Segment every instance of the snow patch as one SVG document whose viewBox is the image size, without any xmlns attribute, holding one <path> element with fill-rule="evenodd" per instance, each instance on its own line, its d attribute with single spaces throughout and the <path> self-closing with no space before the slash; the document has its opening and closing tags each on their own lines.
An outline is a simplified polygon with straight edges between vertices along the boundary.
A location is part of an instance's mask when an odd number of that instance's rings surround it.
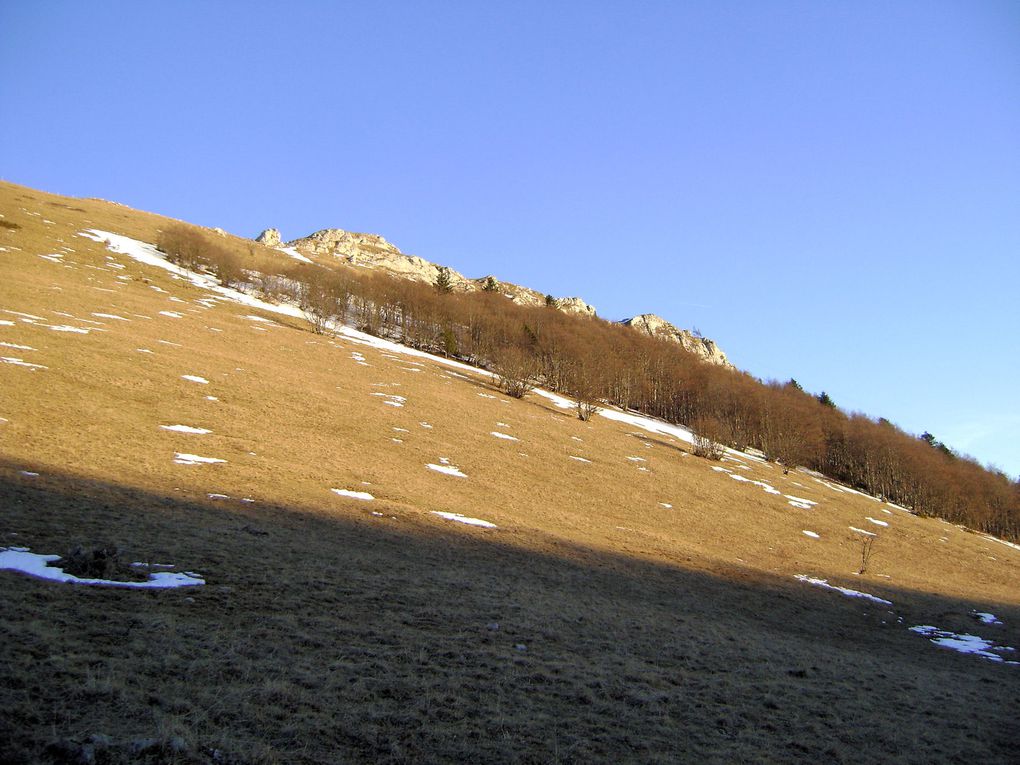
<svg viewBox="0 0 1020 765">
<path fill-rule="evenodd" d="M 495 437 L 500 439 L 512 441 L 519 441 L 519 439 L 513 436 L 504 433 L 493 431 L 490 434 Z"/>
<path fill-rule="evenodd" d="M 46 366 L 27 362 L 19 358 L 11 357 L 4 357 L 0 356 L 0 362 L 28 368 L 33 371 L 37 369 L 49 369 Z"/>
<path fill-rule="evenodd" d="M 208 434 L 213 431 L 206 429 L 178 424 L 176 425 L 161 425 L 160 428 L 168 431 L 191 434 Z"/>
<path fill-rule="evenodd" d="M 892 602 L 872 595 L 847 588 L 829 584 L 825 579 L 810 577 L 806 575 L 799 574 L 794 576 L 795 579 L 815 586 L 839 592 L 848 597 L 863 598 L 884 605 L 892 605 Z"/>
<path fill-rule="evenodd" d="M 225 463 L 226 460 L 217 458 L 207 457 L 185 453 L 175 453 L 174 462 L 178 464 L 191 465 L 221 463 Z"/>
<path fill-rule="evenodd" d="M 25 548 L 0 548 L 0 570 L 8 570 L 20 572 L 34 577 L 64 583 L 104 586 L 135 589 L 162 589 L 189 586 L 204 585 L 205 581 L 193 572 L 176 573 L 170 572 L 160 572 L 150 573 L 149 581 L 139 582 L 127 582 L 103 579 L 81 578 L 66 573 L 60 568 L 46 564 L 60 559 L 61 555 L 46 555 L 31 553 Z"/>
<path fill-rule="evenodd" d="M 1016 649 L 1006 646 L 997 646 L 994 642 L 974 635 L 955 633 L 927 625 L 920 625 L 909 628 L 910 631 L 928 638 L 933 644 L 961 653 L 975 655 L 992 661 L 1014 665 L 1020 665 L 1019 661 L 1007 661 L 996 652 L 1011 652 Z"/>
<path fill-rule="evenodd" d="M 496 525 L 488 521 L 465 516 L 458 513 L 439 511 L 431 511 L 432 513 L 445 519 L 469 525 L 487 528 L 498 528 Z"/>
<path fill-rule="evenodd" d="M 188 381 L 197 383 L 202 384 L 207 384 L 210 382 L 208 380 L 202 377 L 194 375 L 182 375 L 181 378 Z"/>
<path fill-rule="evenodd" d="M 331 491 L 340 496 L 361 500 L 368 501 L 374 500 L 374 496 L 367 492 L 356 491 L 352 490 L 332 488 Z"/>
<path fill-rule="evenodd" d="M 465 478 L 468 476 L 459 470 L 460 469 L 455 466 L 444 464 L 427 463 L 426 467 L 437 472 L 452 476 Z"/>
</svg>

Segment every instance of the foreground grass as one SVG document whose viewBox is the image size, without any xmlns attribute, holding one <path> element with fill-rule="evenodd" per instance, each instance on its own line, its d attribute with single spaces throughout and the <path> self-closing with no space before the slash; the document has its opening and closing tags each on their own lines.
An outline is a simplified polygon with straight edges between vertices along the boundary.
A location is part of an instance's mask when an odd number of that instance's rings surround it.
<svg viewBox="0 0 1020 765">
<path fill-rule="evenodd" d="M 115 543 L 136 560 L 166 561 L 205 575 L 206 587 L 151 593 L 60 586 L 1 571 L 0 755 L 9 762 L 72 761 L 96 733 L 101 761 L 199 762 L 660 761 L 1009 762 L 1014 750 L 1019 669 L 945 652 L 905 629 L 916 623 L 974 632 L 1020 647 L 1020 583 L 1016 551 L 944 523 L 923 519 L 750 460 L 724 463 L 740 474 L 819 503 L 808 511 L 717 471 L 676 442 L 597 418 L 586 425 L 538 399 L 507 401 L 485 381 L 343 341 L 313 336 L 295 320 L 255 321 L 247 308 L 199 303 L 209 295 L 76 236 L 83 227 L 106 228 L 152 242 L 164 219 L 99 202 L 68 200 L 0 184 L 0 243 L 0 340 L 34 350 L 4 350 L 46 370 L 0 364 L 0 543 L 62 554 L 75 544 Z M 796 572 L 824 576 L 894 601 L 892 610 L 813 589 L 791 579 Z M 870 574 L 856 578 L 858 547 L 850 525 L 879 533 Z M 431 514 L 439 509 L 494 521 L 497 531 L 454 526 Z M 174 464 L 177 451 L 226 459 L 207 467 Z M 461 480 L 424 469 L 444 457 L 467 473 Z M 987 628 L 970 618 L 972 610 L 994 611 L 1006 624 Z M 374 493 L 370 503 L 333 495 L 336 487 Z M 163 431 L 174 423 L 209 429 L 205 436 Z M 57 323 L 93 329 L 86 335 L 49 329 Z M 406 397 L 403 407 L 387 406 L 379 393 Z M 38 257 L 64 248 L 60 261 Z"/>
</svg>

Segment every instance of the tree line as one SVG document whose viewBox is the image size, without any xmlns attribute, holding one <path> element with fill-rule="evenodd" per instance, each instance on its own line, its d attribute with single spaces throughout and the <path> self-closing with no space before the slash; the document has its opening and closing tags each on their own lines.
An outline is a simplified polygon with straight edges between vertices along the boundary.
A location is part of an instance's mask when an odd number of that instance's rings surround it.
<svg viewBox="0 0 1020 765">
<path fill-rule="evenodd" d="M 299 304 L 316 332 L 327 332 L 335 322 L 350 324 L 366 332 L 489 370 L 506 394 L 520 397 L 537 384 L 576 399 L 578 416 L 586 420 L 602 405 L 614 405 L 689 427 L 705 439 L 740 449 L 754 448 L 787 467 L 799 465 L 819 472 L 866 493 L 885 498 L 925 516 L 932 516 L 1020 542 L 1020 482 L 956 453 L 927 434 L 919 439 L 885 419 L 841 411 L 827 394 L 811 395 L 795 382 L 762 381 L 744 372 L 706 363 L 677 344 L 605 320 L 566 314 L 549 305 L 535 307 L 516 305 L 488 283 L 479 292 L 454 292 L 448 282 L 430 285 L 343 266 L 334 269 L 299 263 L 268 274 L 218 262 L 218 247 L 192 259 L 231 284 L 271 300 L 289 300 Z"/>
</svg>

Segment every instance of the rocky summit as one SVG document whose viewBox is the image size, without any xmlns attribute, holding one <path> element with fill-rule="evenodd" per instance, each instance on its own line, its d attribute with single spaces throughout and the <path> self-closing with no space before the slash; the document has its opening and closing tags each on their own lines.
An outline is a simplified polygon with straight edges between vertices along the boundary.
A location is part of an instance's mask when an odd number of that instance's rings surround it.
<svg viewBox="0 0 1020 765">
<path fill-rule="evenodd" d="M 306 257 L 337 260 L 356 267 L 382 270 L 402 278 L 425 283 L 435 283 L 443 266 L 416 256 L 406 254 L 383 237 L 375 234 L 353 232 L 335 228 L 327 228 L 288 242 L 286 246 Z M 677 327 L 655 314 L 643 314 L 621 322 L 640 331 L 676 342 L 686 350 L 713 364 L 732 367 L 725 354 L 714 341 Z M 499 292 L 515 303 L 528 306 L 537 306 L 549 303 L 547 295 L 527 287 L 497 280 L 492 277 Z M 552 305 L 566 313 L 591 317 L 597 316 L 596 308 L 579 297 L 554 298 Z M 468 278 L 453 269 L 446 268 L 453 291 L 472 292 L 484 289 L 490 277 Z M 255 239 L 259 243 L 276 248 L 285 247 L 278 229 L 268 228 Z"/>
<path fill-rule="evenodd" d="M 623 324 L 653 336 L 663 338 L 679 344 L 687 351 L 696 355 L 710 363 L 728 367 L 732 367 L 725 354 L 715 342 L 685 329 L 680 329 L 661 317 L 654 314 L 642 314 L 623 321 Z"/>
</svg>

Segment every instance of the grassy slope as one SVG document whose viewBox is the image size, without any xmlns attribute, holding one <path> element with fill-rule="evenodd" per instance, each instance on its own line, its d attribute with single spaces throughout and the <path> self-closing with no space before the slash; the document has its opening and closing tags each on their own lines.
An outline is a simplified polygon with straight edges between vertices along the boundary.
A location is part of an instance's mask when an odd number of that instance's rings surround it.
<svg viewBox="0 0 1020 765">
<path fill-rule="evenodd" d="M 0 220 L 21 226 L 0 234 L 0 307 L 94 330 L 87 335 L 56 332 L 3 312 L 0 340 L 37 349 L 1 351 L 49 369 L 0 368 L 0 544 L 24 544 L 39 552 L 63 552 L 74 542 L 116 541 L 135 559 L 168 560 L 207 576 L 206 588 L 148 593 L 57 586 L 2 572 L 0 659 L 11 669 L 0 682 L 0 736 L 12 761 L 37 761 L 47 743 L 102 732 L 115 741 L 109 757 L 128 760 L 126 741 L 180 735 L 190 745 L 179 761 L 206 762 L 215 748 L 237 761 L 650 761 L 751 759 L 873 762 L 1008 761 L 1015 749 L 1020 670 L 937 649 L 904 627 L 928 623 L 1020 646 L 1020 552 L 937 521 L 922 519 L 752 461 L 736 472 L 820 504 L 802 511 L 752 485 L 731 480 L 672 441 L 599 418 L 584 424 L 535 397 L 518 402 L 498 395 L 483 378 L 464 380 L 437 366 L 314 335 L 298 320 L 251 321 L 253 311 L 227 303 L 211 309 L 195 302 L 208 294 L 74 234 L 92 226 L 151 241 L 166 219 L 106 203 L 63 198 L 0 183 Z M 890 599 L 896 612 L 795 582 L 793 573 L 813 574 Z M 859 549 L 849 525 L 879 532 L 870 573 L 854 577 Z M 443 521 L 433 509 L 489 519 L 501 528 L 489 532 Z M 189 467 L 173 464 L 174 451 L 224 458 L 227 464 Z M 470 477 L 456 479 L 424 469 L 445 456 Z M 204 436 L 168 433 L 157 426 L 178 423 L 212 429 Z M 998 614 L 1004 626 L 977 625 L 968 615 L 974 608 Z M 330 487 L 371 491 L 371 504 L 335 496 Z M 379 392 L 407 396 L 404 408 L 385 406 Z M 36 257 L 70 247 L 61 264 Z M 514 434 L 520 442 L 495 439 L 492 429 Z M 181 380 L 183 374 L 201 375 L 208 386 Z"/>
</svg>

